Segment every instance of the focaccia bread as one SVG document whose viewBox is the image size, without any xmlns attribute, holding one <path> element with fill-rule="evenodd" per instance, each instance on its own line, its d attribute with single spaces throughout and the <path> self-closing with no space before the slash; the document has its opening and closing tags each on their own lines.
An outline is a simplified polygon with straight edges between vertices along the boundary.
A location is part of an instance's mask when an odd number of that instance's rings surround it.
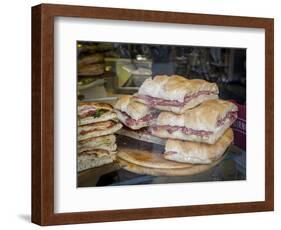
<svg viewBox="0 0 281 230">
<path fill-rule="evenodd" d="M 78 107 L 77 113 L 78 115 L 78 125 L 84 125 L 99 122 L 118 119 L 117 118 L 117 114 L 113 112 L 113 107 L 109 104 L 97 102 L 79 102 Z"/>
<path fill-rule="evenodd" d="M 122 124 L 114 122 L 115 121 L 103 121 L 105 122 L 100 122 L 87 125 L 79 126 L 78 129 L 78 141 L 84 140 L 90 138 L 102 136 L 112 134 L 122 128 Z"/>
<path fill-rule="evenodd" d="M 165 159 L 184 163 L 201 164 L 209 164 L 215 161 L 221 157 L 226 150 L 229 145 L 233 142 L 233 132 L 230 127 L 219 139 L 216 143 L 212 145 L 204 143 L 200 143 L 187 141 L 175 140 L 169 139 L 166 143 L 164 157 Z"/>
<path fill-rule="evenodd" d="M 169 111 L 179 114 L 183 113 L 187 110 L 194 107 L 203 102 L 207 100 L 213 99 L 217 99 L 219 91 L 217 85 L 214 83 L 210 83 L 204 80 L 198 79 L 194 79 L 190 80 L 178 75 L 167 76 L 165 75 L 161 75 L 146 79 L 139 89 L 138 94 L 134 96 L 134 99 L 149 106 L 160 110 Z"/>
<path fill-rule="evenodd" d="M 103 74 L 105 69 L 105 65 L 102 63 L 94 63 L 96 64 L 83 65 L 78 68 L 78 72 L 79 76 L 97 76 Z"/>
<path fill-rule="evenodd" d="M 211 144 L 214 144 L 231 124 L 235 121 L 237 117 L 237 113 L 238 109 L 236 105 L 231 102 L 223 100 L 218 99 L 206 101 L 191 110 L 187 110 L 184 114 L 179 115 L 169 112 L 164 112 L 160 113 L 156 122 L 156 125 L 151 128 L 151 133 L 156 136 L 163 138 L 175 139 L 199 142 L 203 142 Z"/>
<path fill-rule="evenodd" d="M 78 119 L 78 125 L 84 125 L 100 122 L 111 120 L 117 121 L 115 120 L 117 120 L 117 114 L 113 112 L 109 111 L 107 112 L 106 112 L 98 117 L 90 116 L 86 117 L 82 119 Z"/>
<path fill-rule="evenodd" d="M 135 101 L 131 95 L 125 95 L 119 98 L 119 99 L 114 106 L 115 111 L 119 120 L 125 125 L 130 128 L 135 130 L 152 125 L 155 121 L 159 113 L 156 109 L 151 109 L 146 105 Z"/>
<path fill-rule="evenodd" d="M 115 144 L 116 140 L 116 139 L 115 135 L 104 135 L 106 136 L 95 137 L 79 141 L 78 144 L 78 153 L 81 153 L 89 150 L 96 149 L 100 149 L 110 151 L 114 151 L 117 149 L 117 145 Z"/>
<path fill-rule="evenodd" d="M 88 169 L 100 166 L 114 162 L 114 161 L 116 158 L 116 152 L 110 152 L 110 151 L 95 149 L 97 150 L 92 150 L 86 151 L 80 154 L 78 154 L 77 168 L 78 172 Z"/>
</svg>

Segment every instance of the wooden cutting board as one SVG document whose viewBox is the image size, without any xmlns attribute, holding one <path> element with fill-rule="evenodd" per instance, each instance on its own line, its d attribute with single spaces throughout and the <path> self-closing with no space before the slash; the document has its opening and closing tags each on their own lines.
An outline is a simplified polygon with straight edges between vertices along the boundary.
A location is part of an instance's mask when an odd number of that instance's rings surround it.
<svg viewBox="0 0 281 230">
<path fill-rule="evenodd" d="M 145 167 L 163 169 L 173 169 L 188 168 L 192 167 L 192 164 L 180 163 L 174 161 L 170 161 L 163 158 L 162 153 L 157 152 L 153 152 L 145 150 L 136 149 L 124 148 L 120 148 L 119 147 L 117 156 L 122 159 L 133 164 L 139 165 Z"/>
<path fill-rule="evenodd" d="M 208 170 L 212 168 L 221 161 L 222 161 L 226 154 L 224 154 L 221 158 L 214 162 L 210 164 L 196 164 L 180 163 L 164 159 L 162 153 L 157 151 L 153 151 L 141 149 L 136 149 L 125 147 L 120 147 L 118 150 L 117 159 L 119 163 L 120 167 L 121 167 L 128 171 L 135 173 L 144 175 L 163 176 L 181 176 L 194 175 Z"/>
</svg>

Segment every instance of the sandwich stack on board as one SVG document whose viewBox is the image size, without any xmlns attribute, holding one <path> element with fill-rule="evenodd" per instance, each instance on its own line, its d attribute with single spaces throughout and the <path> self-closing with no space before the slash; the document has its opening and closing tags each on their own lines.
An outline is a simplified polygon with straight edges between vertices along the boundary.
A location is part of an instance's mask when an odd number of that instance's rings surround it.
<svg viewBox="0 0 281 230">
<path fill-rule="evenodd" d="M 236 105 L 228 101 L 218 99 L 218 89 L 217 84 L 198 79 L 190 80 L 177 75 L 169 76 L 165 75 L 147 79 L 139 89 L 138 94 L 128 98 L 129 103 L 123 103 L 123 99 L 120 99 L 115 106 L 119 120 L 124 124 L 131 129 L 149 126 L 148 133 L 160 140 L 166 140 L 164 156 L 165 159 L 182 163 L 199 164 L 209 164 L 219 159 L 233 140 L 233 133 L 230 127 L 237 117 L 237 113 L 238 109 Z M 157 114 L 144 125 L 143 121 L 150 113 Z M 132 125 L 132 123 L 139 123 L 140 122 L 141 126 Z M 143 108 L 141 111 L 146 111 L 140 114 L 138 108 Z M 134 122 L 128 122 L 132 118 Z"/>
<path fill-rule="evenodd" d="M 78 172 L 91 168 L 100 166 L 106 164 L 111 163 L 115 160 L 117 147 L 116 143 L 116 138 L 113 134 L 117 131 L 123 127 L 118 121 L 116 113 L 114 113 L 111 105 L 109 104 L 94 102 L 80 102 L 78 106 L 78 149 L 77 147 L 78 155 Z"/>
</svg>

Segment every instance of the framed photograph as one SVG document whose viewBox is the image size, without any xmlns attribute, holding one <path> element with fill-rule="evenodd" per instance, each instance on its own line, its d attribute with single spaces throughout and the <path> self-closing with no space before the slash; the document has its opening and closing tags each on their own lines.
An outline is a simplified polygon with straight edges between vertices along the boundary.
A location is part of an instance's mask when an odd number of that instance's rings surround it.
<svg viewBox="0 0 281 230">
<path fill-rule="evenodd" d="M 32 7 L 32 222 L 42 225 L 66 224 L 160 218 L 266 211 L 272 211 L 274 206 L 274 19 L 138 10 L 44 4 Z"/>
</svg>

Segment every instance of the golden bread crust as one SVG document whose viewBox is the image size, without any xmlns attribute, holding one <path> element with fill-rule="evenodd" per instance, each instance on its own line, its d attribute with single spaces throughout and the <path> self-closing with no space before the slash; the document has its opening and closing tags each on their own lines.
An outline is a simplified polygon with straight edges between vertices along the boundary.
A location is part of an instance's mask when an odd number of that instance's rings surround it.
<svg viewBox="0 0 281 230">
<path fill-rule="evenodd" d="M 86 106 L 95 107 L 93 108 L 97 109 L 112 110 L 113 108 L 113 106 L 111 104 L 99 102 L 83 101 L 79 102 L 78 103 L 78 109 L 79 111 L 82 107 Z"/>
<path fill-rule="evenodd" d="M 233 141 L 233 132 L 230 127 L 218 140 L 215 144 L 210 145 L 210 144 L 187 141 L 175 140 L 170 139 L 166 142 L 164 158 L 170 160 L 186 163 L 208 164 L 220 158 L 223 154 L 227 148 Z"/>
<path fill-rule="evenodd" d="M 138 102 L 133 99 L 132 95 L 123 95 L 125 96 L 121 96 L 114 106 L 115 109 L 125 112 L 132 118 L 136 120 L 138 120 L 140 119 L 151 112 L 150 108 L 146 105 Z"/>
<path fill-rule="evenodd" d="M 212 131 L 216 131 L 217 125 L 217 121 L 225 117 L 228 112 L 239 111 L 237 107 L 234 103 L 227 101 L 219 99 L 215 99 L 213 100 L 209 100 L 204 102 L 198 106 L 192 109 L 188 110 L 183 114 L 178 115 L 170 112 L 162 112 L 158 117 L 156 124 L 159 126 L 167 125 L 174 126 L 180 126 L 189 128 L 197 130 Z"/>
<path fill-rule="evenodd" d="M 218 95 L 218 88 L 216 84 L 208 82 L 204 80 L 198 79 L 192 79 L 190 80 L 181 76 L 175 75 L 170 76 L 164 75 L 158 75 L 153 78 L 149 78 L 145 80 L 145 81 L 141 86 L 138 93 L 141 95 L 146 95 L 167 100 L 176 100 L 182 102 L 187 95 L 191 95 L 200 91 L 211 91 Z"/>
</svg>

